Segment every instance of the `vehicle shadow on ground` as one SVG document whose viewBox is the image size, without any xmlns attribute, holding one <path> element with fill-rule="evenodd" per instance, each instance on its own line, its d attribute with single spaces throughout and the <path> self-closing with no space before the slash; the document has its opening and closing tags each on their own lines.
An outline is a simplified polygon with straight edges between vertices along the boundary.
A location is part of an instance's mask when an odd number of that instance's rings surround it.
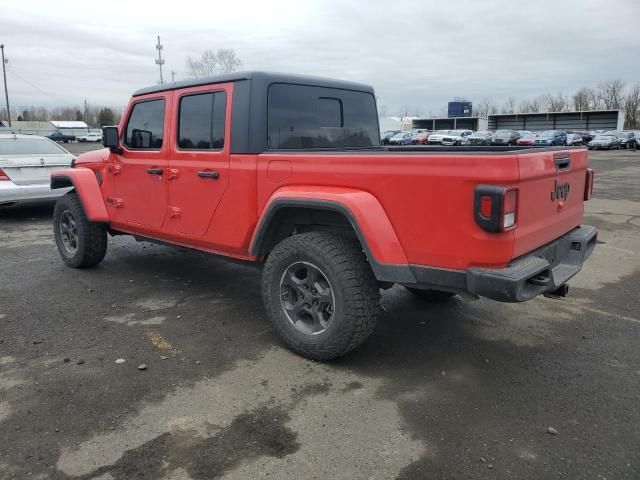
<svg viewBox="0 0 640 480">
<path fill-rule="evenodd" d="M 52 218 L 54 206 L 54 202 L 45 202 L 41 203 L 35 203 L 22 206 L 6 207 L 0 207 L 0 228 L 5 220 L 14 223 L 32 222 L 38 220 L 44 220 Z"/>
</svg>

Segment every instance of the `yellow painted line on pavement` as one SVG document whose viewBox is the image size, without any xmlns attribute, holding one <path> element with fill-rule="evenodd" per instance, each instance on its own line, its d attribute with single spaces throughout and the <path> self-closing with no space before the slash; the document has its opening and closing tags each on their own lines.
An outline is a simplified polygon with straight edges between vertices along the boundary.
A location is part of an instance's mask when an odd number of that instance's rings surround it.
<svg viewBox="0 0 640 480">
<path fill-rule="evenodd" d="M 175 351 L 174 347 L 158 333 L 153 331 L 146 331 L 146 335 L 149 340 L 154 346 L 160 350 L 176 352 Z"/>
</svg>

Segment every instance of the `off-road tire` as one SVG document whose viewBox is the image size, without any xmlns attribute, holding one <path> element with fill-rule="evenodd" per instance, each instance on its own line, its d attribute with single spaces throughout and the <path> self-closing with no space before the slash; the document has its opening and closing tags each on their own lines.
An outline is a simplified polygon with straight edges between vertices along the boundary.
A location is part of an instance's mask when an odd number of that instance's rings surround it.
<svg viewBox="0 0 640 480">
<path fill-rule="evenodd" d="M 54 235 L 57 247 L 64 262 L 69 266 L 75 268 L 85 268 L 93 266 L 99 263 L 104 259 L 107 249 L 107 230 L 105 224 L 89 221 L 79 198 L 75 192 L 70 192 L 59 198 L 56 203 L 53 216 Z M 77 248 L 72 252 L 65 247 L 62 236 L 61 218 L 67 211 L 75 221 L 77 236 Z"/>
<path fill-rule="evenodd" d="M 379 288 L 367 259 L 358 242 L 337 234 L 326 232 L 310 232 L 291 236 L 279 243 L 269 255 L 265 263 L 262 276 L 262 292 L 266 313 L 278 334 L 289 349 L 302 356 L 317 361 L 326 361 L 341 357 L 364 342 L 374 329 L 378 314 L 380 297 Z M 289 318 L 282 303 L 281 282 L 287 269 L 297 262 L 308 263 L 320 269 L 328 281 L 333 292 L 334 306 L 331 320 L 325 330 L 312 334 L 300 331 Z"/>
<path fill-rule="evenodd" d="M 421 300 L 432 302 L 444 302 L 453 298 L 456 294 L 452 292 L 437 290 L 429 289 L 427 290 L 409 287 L 404 287 L 410 292 L 417 298 Z"/>
</svg>

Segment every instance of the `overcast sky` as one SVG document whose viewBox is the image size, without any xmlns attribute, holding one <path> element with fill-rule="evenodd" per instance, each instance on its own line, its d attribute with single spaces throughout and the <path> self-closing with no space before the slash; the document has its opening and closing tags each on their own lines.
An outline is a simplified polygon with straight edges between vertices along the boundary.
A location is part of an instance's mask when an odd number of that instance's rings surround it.
<svg viewBox="0 0 640 480">
<path fill-rule="evenodd" d="M 485 96 L 501 103 L 512 95 L 520 99 L 546 92 L 573 92 L 582 86 L 595 86 L 601 81 L 614 78 L 633 84 L 640 82 L 640 0 L 537 0 L 528 2 L 491 0 L 445 1 L 299 0 L 146 2 L 137 0 L 100 2 L 20 0 L 3 2 L 0 12 L 0 43 L 4 43 L 9 61 L 7 78 L 12 106 L 44 105 L 49 106 L 80 105 L 84 99 L 95 105 L 124 106 L 133 90 L 159 82 L 158 69 L 154 62 L 156 35 L 160 34 L 164 50 L 166 79 L 174 69 L 178 80 L 188 76 L 184 60 L 207 49 L 234 48 L 243 62 L 243 69 L 270 70 L 335 77 L 372 84 L 389 114 L 398 113 L 403 105 L 420 108 L 424 114 L 438 114 L 454 96 L 462 96 L 478 102 Z"/>
</svg>

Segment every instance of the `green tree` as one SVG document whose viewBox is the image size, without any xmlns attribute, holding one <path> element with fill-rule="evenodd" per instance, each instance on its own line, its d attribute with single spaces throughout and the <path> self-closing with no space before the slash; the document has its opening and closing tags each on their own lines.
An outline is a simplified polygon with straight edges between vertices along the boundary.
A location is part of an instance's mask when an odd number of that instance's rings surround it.
<svg viewBox="0 0 640 480">
<path fill-rule="evenodd" d="M 75 120 L 78 121 L 82 121 L 84 120 L 82 112 L 79 110 L 78 109 L 75 113 Z"/>
<path fill-rule="evenodd" d="M 99 126 L 111 125 L 115 125 L 115 116 L 113 111 L 109 108 L 102 108 L 98 114 L 98 122 Z"/>
</svg>

